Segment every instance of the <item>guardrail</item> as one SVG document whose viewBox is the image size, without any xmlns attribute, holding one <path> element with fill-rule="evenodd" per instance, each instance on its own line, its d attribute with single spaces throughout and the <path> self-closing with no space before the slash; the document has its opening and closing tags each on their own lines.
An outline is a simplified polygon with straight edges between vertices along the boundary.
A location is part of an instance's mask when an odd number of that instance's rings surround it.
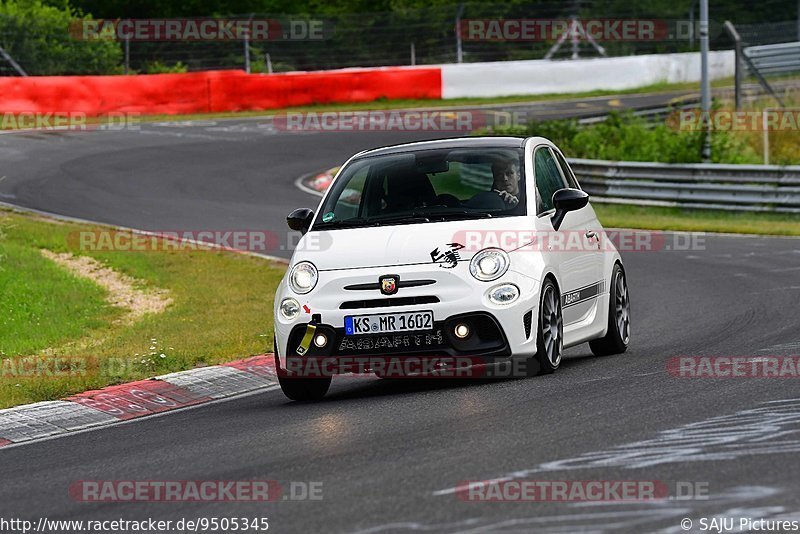
<svg viewBox="0 0 800 534">
<path fill-rule="evenodd" d="M 594 201 L 625 204 L 669 206 L 736 211 L 750 211 L 792 213 L 800 213 L 800 166 L 701 164 L 669 164 L 645 162 L 618 162 L 582 159 L 569 159 L 570 164 L 585 191 L 591 195 Z"/>
<path fill-rule="evenodd" d="M 783 43 L 746 47 L 743 51 L 754 68 L 764 75 L 781 74 L 800 72 L 800 42 Z"/>
</svg>

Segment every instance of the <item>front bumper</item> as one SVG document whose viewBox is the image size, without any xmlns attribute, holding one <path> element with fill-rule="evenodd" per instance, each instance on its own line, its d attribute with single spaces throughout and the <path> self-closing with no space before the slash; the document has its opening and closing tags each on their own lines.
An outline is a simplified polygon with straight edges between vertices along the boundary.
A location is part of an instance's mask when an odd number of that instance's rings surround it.
<svg viewBox="0 0 800 534">
<path fill-rule="evenodd" d="M 293 328 L 278 371 L 293 376 L 320 377 L 345 373 L 369 373 L 374 372 L 388 376 L 401 376 L 468 369 L 473 366 L 493 363 L 511 356 L 510 347 L 501 326 L 491 314 L 484 312 L 473 312 L 450 317 L 443 321 L 434 322 L 433 330 L 421 332 L 347 336 L 344 329 L 324 324 L 299 324 Z M 308 342 L 308 332 L 313 332 L 313 337 L 323 334 L 328 341 L 323 348 Z M 454 333 L 456 324 L 467 324 L 471 332 L 466 338 L 460 339 Z"/>
<path fill-rule="evenodd" d="M 368 357 L 414 358 L 427 357 L 471 358 L 490 361 L 523 354 L 530 355 L 535 352 L 535 324 L 531 326 L 531 317 L 537 317 L 540 280 L 510 269 L 501 279 L 488 283 L 476 281 L 469 273 L 467 262 L 461 262 L 453 269 L 444 269 L 436 265 L 415 265 L 335 271 L 320 271 L 318 284 L 309 295 L 297 295 L 282 281 L 276 294 L 275 310 L 276 349 L 279 367 L 287 369 L 287 357 L 294 358 L 309 323 L 315 323 L 318 330 L 330 340 L 323 350 L 312 344 L 302 358 L 321 358 L 341 360 Z M 348 337 L 344 335 L 344 320 L 345 316 L 422 311 L 429 310 L 434 313 L 434 330 L 426 332 Z M 375 284 L 380 277 L 388 274 L 398 275 L 401 281 L 426 280 L 426 285 L 401 288 L 395 296 L 387 297 L 375 289 L 353 289 Z M 497 305 L 489 301 L 487 296 L 492 288 L 505 283 L 515 284 L 520 290 L 520 296 L 513 304 Z M 277 311 L 281 300 L 287 297 L 296 298 L 304 311 L 290 322 Z M 454 325 L 465 318 L 475 322 L 474 334 L 463 341 L 453 335 Z"/>
</svg>

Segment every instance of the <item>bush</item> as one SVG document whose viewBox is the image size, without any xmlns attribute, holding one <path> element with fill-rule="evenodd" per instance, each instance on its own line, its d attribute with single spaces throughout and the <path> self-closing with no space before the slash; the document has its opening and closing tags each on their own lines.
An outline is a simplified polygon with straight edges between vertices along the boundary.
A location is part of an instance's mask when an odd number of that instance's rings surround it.
<svg viewBox="0 0 800 534">
<path fill-rule="evenodd" d="M 532 123 L 526 126 L 515 126 L 494 129 L 490 133 L 494 135 L 509 135 L 540 136 L 550 139 L 570 157 L 622 161 L 648 161 L 670 163 L 700 163 L 704 133 L 700 131 L 678 131 L 663 123 L 653 124 L 628 112 L 624 114 L 613 113 L 603 122 L 591 126 L 581 127 L 576 120 L 561 120 Z M 728 132 L 712 132 L 712 163 L 760 163 L 760 158 L 744 137 Z"/>
<path fill-rule="evenodd" d="M 173 65 L 169 66 L 157 60 L 148 64 L 145 69 L 147 74 L 157 74 L 180 73 L 184 73 L 188 72 L 188 67 L 180 61 Z"/>
<path fill-rule="evenodd" d="M 29 75 L 100 74 L 116 73 L 121 71 L 120 64 L 123 53 L 118 42 L 104 40 L 92 41 L 80 40 L 70 35 L 70 25 L 82 15 L 71 10 L 66 0 L 61 4 L 52 0 L 46 5 L 40 0 L 6 0 L 0 3 L 0 43 Z"/>
</svg>

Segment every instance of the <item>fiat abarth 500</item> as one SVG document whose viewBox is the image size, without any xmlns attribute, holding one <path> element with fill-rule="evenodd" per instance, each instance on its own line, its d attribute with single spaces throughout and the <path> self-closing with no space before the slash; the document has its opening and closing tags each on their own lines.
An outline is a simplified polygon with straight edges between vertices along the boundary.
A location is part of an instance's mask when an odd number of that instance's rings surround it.
<svg viewBox="0 0 800 534">
<path fill-rule="evenodd" d="M 596 356 L 625 352 L 630 340 L 630 308 L 625 272 L 619 253 L 606 235 L 561 151 L 545 138 L 476 137 L 419 142 L 370 150 L 354 155 L 339 171 L 316 211 L 301 208 L 288 215 L 289 228 L 304 233 L 277 290 L 274 309 L 276 366 L 282 391 L 292 400 L 316 400 L 327 394 L 332 376 L 358 369 L 381 376 L 391 375 L 392 363 L 405 372 L 445 369 L 466 360 L 472 368 L 521 363 L 526 375 L 551 373 L 559 367 L 564 348 L 587 342 Z M 436 361 L 436 368 L 406 366 L 402 363 Z"/>
</svg>

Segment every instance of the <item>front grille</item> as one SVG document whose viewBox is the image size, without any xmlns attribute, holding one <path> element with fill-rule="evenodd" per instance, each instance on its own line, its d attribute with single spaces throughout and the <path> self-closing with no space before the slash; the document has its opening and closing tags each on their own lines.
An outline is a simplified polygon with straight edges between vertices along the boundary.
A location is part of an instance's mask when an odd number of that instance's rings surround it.
<svg viewBox="0 0 800 534">
<path fill-rule="evenodd" d="M 355 309 L 374 308 L 401 306 L 406 306 L 437 303 L 441 301 L 435 296 L 416 296 L 414 297 L 403 297 L 374 299 L 360 300 L 343 302 L 340 306 L 340 309 L 347 310 Z"/>
<path fill-rule="evenodd" d="M 436 280 L 429 280 L 400 280 L 397 285 L 398 289 L 420 287 L 435 284 Z M 374 283 L 355 284 L 346 286 L 343 289 L 352 291 L 375 290 L 380 290 L 381 288 L 379 281 Z"/>
<path fill-rule="evenodd" d="M 524 326 L 526 339 L 530 338 L 532 326 L 532 311 L 530 311 L 525 314 L 523 318 L 523 322 Z"/>
</svg>

